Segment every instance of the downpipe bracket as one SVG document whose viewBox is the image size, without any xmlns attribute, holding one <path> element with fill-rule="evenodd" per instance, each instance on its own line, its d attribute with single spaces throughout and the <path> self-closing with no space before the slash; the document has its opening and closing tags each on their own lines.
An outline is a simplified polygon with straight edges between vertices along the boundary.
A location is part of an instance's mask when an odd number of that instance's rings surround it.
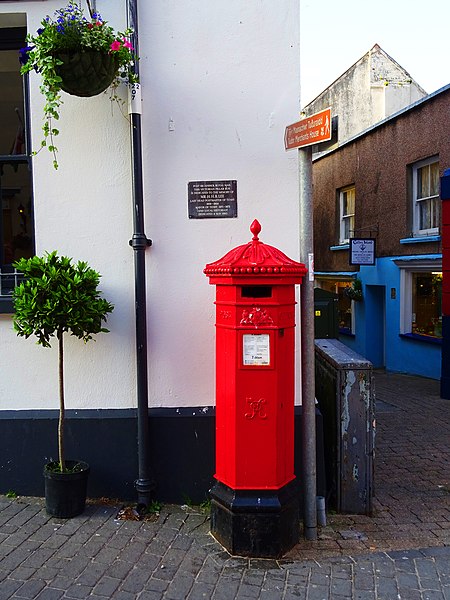
<svg viewBox="0 0 450 600">
<path fill-rule="evenodd" d="M 129 244 L 133 249 L 137 250 L 152 246 L 152 240 L 147 238 L 145 234 L 133 234 L 133 236 L 131 240 L 129 240 Z"/>
</svg>

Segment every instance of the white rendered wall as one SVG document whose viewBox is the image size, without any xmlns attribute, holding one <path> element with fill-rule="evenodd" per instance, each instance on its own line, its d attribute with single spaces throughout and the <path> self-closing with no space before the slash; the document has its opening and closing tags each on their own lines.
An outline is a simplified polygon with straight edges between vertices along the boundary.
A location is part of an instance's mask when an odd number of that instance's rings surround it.
<svg viewBox="0 0 450 600">
<path fill-rule="evenodd" d="M 206 263 L 218 259 L 231 248 L 250 241 L 249 225 L 255 217 L 262 223 L 261 241 L 274 245 L 298 260 L 298 205 L 297 152 L 286 153 L 283 146 L 284 126 L 299 119 L 299 17 L 297 0 L 246 2 L 231 0 L 226 2 L 158 0 L 139 4 L 146 235 L 154 241 L 147 254 L 149 389 L 149 406 L 196 406 L 214 404 L 214 289 L 202 271 Z M 107 95 L 82 100 L 64 95 L 58 144 L 60 168 L 56 173 L 46 150 L 33 160 L 34 174 L 37 254 L 52 249 L 85 261 L 102 273 L 101 288 L 116 308 L 108 320 L 109 334 L 97 336 L 97 342 L 86 344 L 67 337 L 66 366 L 67 403 L 69 408 L 123 408 L 135 406 L 134 293 L 133 252 L 127 243 L 132 234 L 132 212 L 129 126 L 115 106 L 113 115 Z M 0 318 L 0 340 L 4 349 L 0 370 L 1 409 L 57 408 L 57 349 L 45 350 L 13 333 L 10 316 Z M 237 179 L 238 219 L 187 219 L 187 185 L 188 181 Z M 60 6 L 59 2 L 12 2 L 1 5 L 2 12 L 27 12 L 30 32 L 37 29 L 40 19 Z M 97 0 L 97 10 L 116 28 L 125 28 L 125 0 Z M 40 139 L 42 98 L 38 92 L 38 76 L 31 75 L 33 137 L 36 145 Z"/>
<path fill-rule="evenodd" d="M 380 48 L 376 45 L 338 78 L 333 82 L 318 96 L 305 107 L 306 114 L 310 115 L 331 106 L 332 116 L 338 116 L 338 144 L 342 143 L 421 98 L 427 93 L 411 78 L 406 71 Z"/>
</svg>

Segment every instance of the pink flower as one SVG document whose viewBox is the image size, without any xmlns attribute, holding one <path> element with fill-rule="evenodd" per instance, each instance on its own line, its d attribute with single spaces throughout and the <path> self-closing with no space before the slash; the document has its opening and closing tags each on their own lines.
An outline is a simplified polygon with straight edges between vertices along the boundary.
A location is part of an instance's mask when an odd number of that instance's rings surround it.
<svg viewBox="0 0 450 600">
<path fill-rule="evenodd" d="M 121 42 L 117 40 L 116 40 L 112 43 L 111 44 L 111 51 L 116 51 L 120 50 L 121 46 Z"/>
<path fill-rule="evenodd" d="M 132 51 L 133 51 L 133 47 L 131 43 L 127 40 L 124 37 L 123 42 L 123 46 L 128 49 Z"/>
</svg>

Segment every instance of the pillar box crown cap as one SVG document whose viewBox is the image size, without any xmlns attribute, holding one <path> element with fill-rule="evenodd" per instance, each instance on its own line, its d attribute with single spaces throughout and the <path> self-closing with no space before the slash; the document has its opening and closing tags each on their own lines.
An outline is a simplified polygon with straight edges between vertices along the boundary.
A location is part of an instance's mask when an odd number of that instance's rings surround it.
<svg viewBox="0 0 450 600">
<path fill-rule="evenodd" d="M 234 248 L 217 261 L 207 264 L 204 270 L 205 274 L 211 278 L 210 283 L 215 283 L 217 278 L 236 278 L 240 279 L 244 277 L 271 279 L 289 278 L 289 283 L 300 283 L 307 270 L 304 264 L 291 259 L 278 249 L 260 241 L 258 236 L 261 230 L 261 224 L 255 219 L 249 228 L 254 238 L 248 243 Z"/>
</svg>

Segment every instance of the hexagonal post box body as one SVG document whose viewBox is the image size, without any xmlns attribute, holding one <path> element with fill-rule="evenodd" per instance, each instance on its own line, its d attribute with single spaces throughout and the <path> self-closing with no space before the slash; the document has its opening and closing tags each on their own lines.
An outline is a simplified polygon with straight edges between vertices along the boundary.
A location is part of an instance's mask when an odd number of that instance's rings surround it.
<svg viewBox="0 0 450 600">
<path fill-rule="evenodd" d="M 279 491 L 290 488 L 294 478 L 295 317 L 295 284 L 301 282 L 306 270 L 303 264 L 292 260 L 279 250 L 260 241 L 258 237 L 261 227 L 255 220 L 250 227 L 254 238 L 247 244 L 233 249 L 221 259 L 207 265 L 204 271 L 216 288 L 216 478 L 218 482 L 212 492 L 213 502 L 223 503 L 223 497 L 231 495 L 236 506 L 236 499 L 246 497 L 245 503 L 252 505 L 252 496 L 262 512 L 261 497 L 266 498 L 268 505 L 279 504 L 281 512 L 286 512 L 279 500 Z M 249 539 L 250 553 L 241 548 L 239 553 L 266 556 L 280 555 L 281 549 L 267 553 L 264 549 L 256 550 L 254 540 Z M 225 544 L 220 532 L 217 536 L 231 552 L 236 552 L 236 543 Z M 226 500 L 224 511 L 234 511 Z M 228 532 L 230 523 L 223 526 Z"/>
<path fill-rule="evenodd" d="M 442 339 L 440 392 L 441 398 L 450 399 L 450 169 L 445 169 L 443 175 L 440 179 L 440 195 L 442 202 L 442 304 Z"/>
<path fill-rule="evenodd" d="M 279 489 L 294 478 L 293 457 L 294 422 L 294 406 L 295 296 L 294 285 L 287 285 L 280 279 L 266 277 L 263 281 L 250 275 L 241 277 L 238 283 L 234 277 L 216 282 L 216 479 L 235 489 Z"/>
</svg>

